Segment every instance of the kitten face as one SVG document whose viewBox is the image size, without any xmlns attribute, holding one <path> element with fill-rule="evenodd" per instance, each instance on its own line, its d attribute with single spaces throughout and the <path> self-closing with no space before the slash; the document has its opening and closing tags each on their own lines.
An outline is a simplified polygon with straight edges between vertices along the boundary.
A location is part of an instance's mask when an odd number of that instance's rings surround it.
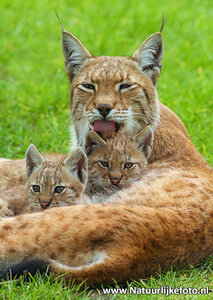
<svg viewBox="0 0 213 300">
<path fill-rule="evenodd" d="M 133 152 L 136 149 L 131 149 L 131 157 L 124 147 L 115 149 L 112 150 L 108 144 L 105 149 L 101 149 L 96 153 L 96 157 L 92 157 L 89 163 L 89 173 L 93 180 L 97 180 L 97 185 L 101 185 L 107 190 L 118 190 L 124 187 L 126 187 L 134 181 L 139 179 L 146 164 L 146 160 L 142 154 Z"/>
<path fill-rule="evenodd" d="M 84 185 L 79 181 L 73 177 L 61 163 L 51 162 L 44 162 L 38 169 L 36 169 L 30 177 L 27 183 L 28 193 L 28 198 L 30 204 L 34 210 L 39 210 L 53 207 L 73 205 L 79 203 L 79 199 L 84 189 Z"/>
<path fill-rule="evenodd" d="M 28 195 L 29 205 L 35 210 L 40 210 L 53 207 L 73 205 L 83 203 L 83 192 L 85 188 L 87 179 L 87 157 L 80 147 L 75 150 L 62 162 L 46 161 L 45 159 L 36 147 L 31 143 L 26 153 L 26 171 Z"/>
<path fill-rule="evenodd" d="M 147 158 L 146 151 L 140 151 L 139 147 L 140 143 L 136 142 L 130 137 L 120 133 L 114 134 L 110 137 L 106 138 L 105 141 L 95 133 L 93 131 L 86 143 L 86 149 L 88 157 L 88 170 L 89 178 L 86 193 L 93 194 L 97 192 L 103 194 L 105 193 L 110 194 L 117 190 L 128 187 L 131 183 L 141 178 L 142 174 L 147 162 Z M 145 144 L 144 139 L 141 143 Z M 152 142 L 151 138 L 150 145 Z"/>
</svg>

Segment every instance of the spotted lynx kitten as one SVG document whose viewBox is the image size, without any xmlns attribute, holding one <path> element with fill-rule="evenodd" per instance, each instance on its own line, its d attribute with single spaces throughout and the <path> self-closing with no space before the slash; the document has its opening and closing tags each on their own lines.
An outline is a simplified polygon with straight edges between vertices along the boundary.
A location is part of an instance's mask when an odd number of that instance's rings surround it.
<svg viewBox="0 0 213 300">
<path fill-rule="evenodd" d="M 86 141 L 86 151 L 88 158 L 88 180 L 86 189 L 86 193 L 91 196 L 101 196 L 96 198 L 93 197 L 92 202 L 103 202 L 104 200 L 103 195 L 108 196 L 123 188 L 127 188 L 133 182 L 140 179 L 147 163 L 147 160 L 152 150 L 153 134 L 151 127 L 147 126 L 146 128 L 135 135 L 132 138 L 122 133 L 110 133 L 103 135 L 103 138 L 99 136 L 96 132 L 91 131 L 87 134 Z"/>
<path fill-rule="evenodd" d="M 87 203 L 86 197 L 83 196 L 83 193 L 87 179 L 87 158 L 86 156 L 80 147 L 75 150 L 62 162 L 47 161 L 35 146 L 32 143 L 27 150 L 26 155 L 26 186 L 16 186 L 8 190 L 1 192 L 0 197 L 0 216 L 12 216 L 34 211 L 38 211 L 49 208 L 63 206 L 67 206 L 75 204 Z"/>
</svg>

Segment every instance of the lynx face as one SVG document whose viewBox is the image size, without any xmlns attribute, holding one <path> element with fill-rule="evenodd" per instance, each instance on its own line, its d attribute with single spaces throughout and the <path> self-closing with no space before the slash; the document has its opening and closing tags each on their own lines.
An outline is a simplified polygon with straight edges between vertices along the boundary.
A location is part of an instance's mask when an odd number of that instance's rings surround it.
<svg viewBox="0 0 213 300">
<path fill-rule="evenodd" d="M 26 153 L 27 175 L 27 180 L 28 198 L 30 206 L 35 210 L 39 210 L 53 207 L 73 205 L 81 203 L 87 177 L 87 159 L 83 151 L 79 148 L 72 152 L 71 155 L 66 158 L 63 163 L 59 162 L 47 161 L 44 158 L 34 145 L 31 144 Z"/>
<path fill-rule="evenodd" d="M 84 146 L 86 133 L 91 129 L 97 132 L 120 132 L 125 133 L 131 136 L 137 133 L 148 125 L 154 130 L 159 120 L 159 105 L 155 86 L 160 73 L 163 54 L 163 46 L 160 32 L 149 37 L 130 58 L 124 57 L 110 57 L 106 56 L 94 58 L 89 52 L 74 36 L 64 30 L 62 33 L 62 44 L 65 57 L 66 70 L 71 81 L 71 113 L 72 123 L 74 127 L 72 133 L 78 145 Z"/>
<path fill-rule="evenodd" d="M 151 152 L 153 139 L 152 129 L 148 125 L 145 129 L 132 138 L 122 133 L 111 134 L 103 139 L 96 133 L 93 131 L 89 132 L 86 139 L 86 150 L 88 158 L 88 182 L 86 192 L 91 196 L 97 194 L 105 194 L 109 195 L 116 191 L 127 187 L 136 180 L 140 179 L 147 163 L 147 159 Z"/>
</svg>

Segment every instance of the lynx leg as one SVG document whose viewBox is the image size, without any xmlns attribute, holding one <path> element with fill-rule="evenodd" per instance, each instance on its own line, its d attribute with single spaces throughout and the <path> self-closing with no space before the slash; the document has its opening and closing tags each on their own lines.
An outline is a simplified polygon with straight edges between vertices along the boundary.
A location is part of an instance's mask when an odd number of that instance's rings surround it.
<svg viewBox="0 0 213 300">
<path fill-rule="evenodd" d="M 96 205 L 82 205 L 65 208 L 58 208 L 40 213 L 28 214 L 0 221 L 0 262 L 3 268 L 10 266 L 14 276 L 28 270 L 34 274 L 36 270 L 53 272 L 54 276 L 65 273 L 66 282 L 74 279 L 76 283 L 86 280 L 88 284 L 111 283 L 114 279 L 119 282 L 148 277 L 159 272 L 159 266 L 164 272 L 174 265 L 182 267 L 188 263 L 197 263 L 203 258 L 213 254 L 212 233 L 213 219 L 213 209 L 212 202 L 194 202 L 187 199 L 187 204 L 181 199 L 168 207 L 154 208 L 143 206 L 130 206 L 110 204 Z M 193 214 L 190 212 L 193 205 Z"/>
</svg>

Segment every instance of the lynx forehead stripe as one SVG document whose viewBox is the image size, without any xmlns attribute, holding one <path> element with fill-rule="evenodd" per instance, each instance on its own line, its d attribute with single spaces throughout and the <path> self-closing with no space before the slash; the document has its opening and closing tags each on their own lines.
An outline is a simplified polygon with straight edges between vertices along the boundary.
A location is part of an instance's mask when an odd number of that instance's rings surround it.
<svg viewBox="0 0 213 300">
<path fill-rule="evenodd" d="M 115 122 L 111 121 L 96 120 L 94 123 L 94 131 L 97 132 L 114 132 L 115 130 Z"/>
</svg>

